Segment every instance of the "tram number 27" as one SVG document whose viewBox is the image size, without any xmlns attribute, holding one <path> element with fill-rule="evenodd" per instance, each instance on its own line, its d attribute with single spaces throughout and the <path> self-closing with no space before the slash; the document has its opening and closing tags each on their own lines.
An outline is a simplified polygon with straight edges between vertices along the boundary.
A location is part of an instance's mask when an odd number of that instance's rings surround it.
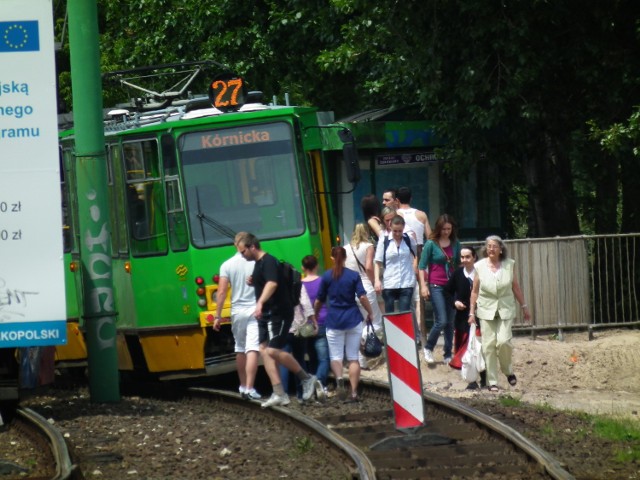
<svg viewBox="0 0 640 480">
<path fill-rule="evenodd" d="M 240 107 L 244 104 L 244 83 L 242 78 L 238 77 L 232 78 L 219 78 L 211 82 L 209 94 L 213 106 L 223 111 L 236 109 Z"/>
</svg>

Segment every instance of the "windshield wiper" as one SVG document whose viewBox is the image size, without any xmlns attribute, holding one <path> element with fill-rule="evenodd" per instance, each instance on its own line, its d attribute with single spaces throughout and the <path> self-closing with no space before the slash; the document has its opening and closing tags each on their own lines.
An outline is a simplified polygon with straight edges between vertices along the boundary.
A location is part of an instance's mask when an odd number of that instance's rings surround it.
<svg viewBox="0 0 640 480">
<path fill-rule="evenodd" d="M 198 211 L 197 216 L 201 222 L 201 226 L 203 222 L 211 227 L 219 233 L 232 239 L 235 239 L 236 232 L 230 228 L 214 219 L 208 216 L 204 212 Z M 204 231 L 203 234 L 204 237 Z"/>
<path fill-rule="evenodd" d="M 200 223 L 203 239 L 206 243 L 206 237 L 205 233 L 204 224 L 206 224 L 222 235 L 230 238 L 235 239 L 236 232 L 230 228 L 209 216 L 203 212 L 201 207 L 200 192 L 198 187 L 196 187 L 197 217 L 200 221 Z"/>
</svg>

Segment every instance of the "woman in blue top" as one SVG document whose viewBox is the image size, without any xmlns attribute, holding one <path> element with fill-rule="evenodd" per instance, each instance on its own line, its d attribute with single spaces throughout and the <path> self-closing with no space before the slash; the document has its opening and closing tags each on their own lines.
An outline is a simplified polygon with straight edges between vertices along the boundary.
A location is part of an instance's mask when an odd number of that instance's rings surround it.
<svg viewBox="0 0 640 480">
<path fill-rule="evenodd" d="M 360 377 L 360 366 L 358 360 L 358 355 L 363 326 L 363 318 L 355 298 L 359 298 L 361 305 L 365 308 L 369 321 L 374 316 L 359 274 L 344 267 L 346 259 L 346 250 L 340 246 L 332 247 L 331 257 L 334 263 L 334 268 L 329 270 L 322 275 L 320 288 L 314 306 L 317 319 L 323 305 L 328 299 L 329 303 L 328 312 L 326 319 L 326 335 L 329 347 L 329 353 L 332 371 L 337 381 L 338 393 L 341 397 L 344 393 L 343 376 L 343 362 L 345 355 L 348 362 L 348 368 L 351 391 L 347 402 L 353 402 L 358 401 L 357 390 Z"/>
<path fill-rule="evenodd" d="M 433 352 L 441 331 L 444 331 L 444 363 L 448 364 L 452 358 L 452 351 L 455 311 L 453 303 L 445 289 L 449 278 L 459 263 L 460 253 L 460 243 L 457 239 L 455 220 L 449 215 L 443 214 L 437 220 L 429 240 L 425 245 L 420 258 L 419 267 L 420 272 L 419 277 L 422 298 L 431 299 L 434 315 L 434 326 L 430 331 L 424 349 L 424 357 L 426 362 L 430 364 L 434 363 Z"/>
</svg>

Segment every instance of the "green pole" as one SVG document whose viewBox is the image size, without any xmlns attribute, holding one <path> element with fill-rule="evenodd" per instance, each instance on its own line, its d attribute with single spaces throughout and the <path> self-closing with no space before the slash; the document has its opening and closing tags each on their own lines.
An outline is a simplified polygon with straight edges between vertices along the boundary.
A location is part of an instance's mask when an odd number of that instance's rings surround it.
<svg viewBox="0 0 640 480">
<path fill-rule="evenodd" d="M 93 402 L 119 402 L 120 397 L 116 342 L 114 299 L 112 276 L 108 194 L 102 111 L 102 96 L 96 0 L 68 0 L 69 33 L 76 157 L 77 191 L 80 232 L 80 251 L 83 285 L 84 322 L 88 353 L 90 397 Z"/>
</svg>

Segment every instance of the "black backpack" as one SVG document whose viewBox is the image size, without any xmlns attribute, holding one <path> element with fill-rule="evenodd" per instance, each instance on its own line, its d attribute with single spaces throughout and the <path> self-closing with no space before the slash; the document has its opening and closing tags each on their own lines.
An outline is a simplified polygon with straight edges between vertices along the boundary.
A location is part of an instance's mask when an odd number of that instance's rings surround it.
<svg viewBox="0 0 640 480">
<path fill-rule="evenodd" d="M 291 303 L 293 307 L 299 305 L 302 286 L 302 278 L 300 273 L 288 262 L 281 260 L 279 263 L 279 276 L 281 280 L 279 287 L 284 288 L 289 297 Z"/>
<path fill-rule="evenodd" d="M 391 237 L 389 236 L 385 236 L 384 240 L 383 261 L 383 267 L 387 268 L 386 267 L 386 252 L 391 239 Z M 408 235 L 409 234 L 403 233 L 403 239 L 404 241 L 407 245 L 408 246 L 411 253 L 415 258 L 416 254 L 412 248 L 410 239 Z"/>
</svg>

